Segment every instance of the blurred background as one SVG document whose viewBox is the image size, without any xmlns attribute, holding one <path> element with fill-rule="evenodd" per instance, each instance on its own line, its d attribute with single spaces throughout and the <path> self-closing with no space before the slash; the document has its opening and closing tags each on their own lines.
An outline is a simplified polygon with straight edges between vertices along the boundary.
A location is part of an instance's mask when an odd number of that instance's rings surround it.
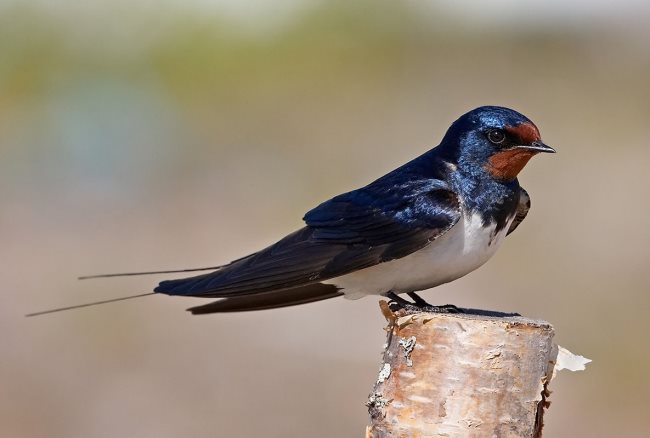
<svg viewBox="0 0 650 438">
<path fill-rule="evenodd" d="M 422 294 L 432 302 L 517 312 L 554 323 L 557 343 L 594 360 L 585 373 L 561 373 L 553 383 L 545 435 L 552 437 L 645 436 L 650 388 L 648 335 L 650 235 L 648 227 L 650 76 L 650 5 L 647 1 L 435 1 L 222 0 L 160 1 L 2 0 L 0 4 L 0 265 L 2 304 L 0 311 L 0 429 L 7 437 L 215 437 L 361 437 L 368 420 L 364 403 L 378 372 L 385 325 L 374 297 L 348 303 L 340 299 L 270 312 L 193 317 L 183 309 L 203 301 L 159 296 L 28 319 L 24 313 L 148 291 L 166 275 L 76 282 L 81 274 L 218 265 L 268 245 L 299 226 L 303 213 L 333 195 L 362 186 L 437 144 L 450 123 L 467 110 L 486 104 L 510 106 L 528 115 L 559 154 L 534 158 L 519 178 L 532 197 L 531 215 L 486 266 L 463 279 Z"/>
</svg>

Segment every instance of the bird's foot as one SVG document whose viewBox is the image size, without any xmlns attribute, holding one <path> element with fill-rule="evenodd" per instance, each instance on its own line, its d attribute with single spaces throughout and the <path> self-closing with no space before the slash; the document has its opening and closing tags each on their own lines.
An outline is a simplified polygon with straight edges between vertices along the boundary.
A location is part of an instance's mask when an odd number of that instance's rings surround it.
<svg viewBox="0 0 650 438">
<path fill-rule="evenodd" d="M 454 305 L 450 304 L 439 306 L 432 305 L 430 304 L 417 294 L 415 292 L 411 292 L 406 294 L 413 299 L 415 305 L 421 309 L 428 312 L 437 313 L 464 313 L 463 310 Z"/>
<path fill-rule="evenodd" d="M 431 305 L 421 308 L 427 312 L 438 313 L 444 313 L 459 314 L 466 313 L 462 309 L 454 305 L 450 304 L 438 306 Z"/>
<path fill-rule="evenodd" d="M 385 295 L 392 301 L 388 304 L 392 311 L 396 311 L 402 309 L 409 313 L 427 312 L 434 313 L 454 313 L 452 314 L 464 313 L 464 311 L 456 306 L 450 304 L 439 306 L 432 305 L 428 303 L 418 295 L 412 292 L 407 294 L 414 300 L 414 302 L 410 302 L 394 293 L 395 292 L 390 292 Z"/>
</svg>

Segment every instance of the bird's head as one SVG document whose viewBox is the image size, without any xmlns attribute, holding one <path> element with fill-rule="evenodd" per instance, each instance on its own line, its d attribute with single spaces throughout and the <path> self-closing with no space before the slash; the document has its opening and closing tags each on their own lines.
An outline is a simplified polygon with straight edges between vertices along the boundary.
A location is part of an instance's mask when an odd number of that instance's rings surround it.
<svg viewBox="0 0 650 438">
<path fill-rule="evenodd" d="M 486 172 L 495 179 L 503 181 L 510 181 L 516 178 L 531 157 L 539 153 L 544 152 L 555 153 L 554 149 L 542 142 L 538 129 L 527 117 L 511 109 L 493 106 L 484 106 L 473 110 L 463 115 L 451 125 L 440 145 L 455 162 L 459 168 L 474 173 L 481 173 Z"/>
</svg>

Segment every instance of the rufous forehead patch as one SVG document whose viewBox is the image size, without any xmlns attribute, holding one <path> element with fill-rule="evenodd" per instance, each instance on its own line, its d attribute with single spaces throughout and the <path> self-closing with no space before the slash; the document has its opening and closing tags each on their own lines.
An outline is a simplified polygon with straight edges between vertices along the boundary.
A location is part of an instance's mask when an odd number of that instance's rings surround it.
<svg viewBox="0 0 650 438">
<path fill-rule="evenodd" d="M 514 137 L 519 140 L 520 144 L 528 145 L 535 141 L 539 141 L 541 138 L 540 134 L 536 126 L 531 123 L 523 123 L 516 126 L 507 126 L 504 130 Z"/>
</svg>

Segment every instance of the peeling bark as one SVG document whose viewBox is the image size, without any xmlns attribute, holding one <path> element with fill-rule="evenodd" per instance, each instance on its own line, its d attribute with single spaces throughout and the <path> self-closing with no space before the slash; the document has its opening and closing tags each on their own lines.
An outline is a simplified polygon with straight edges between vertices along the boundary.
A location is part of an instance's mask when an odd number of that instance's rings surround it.
<svg viewBox="0 0 650 438">
<path fill-rule="evenodd" d="M 547 384 L 551 377 L 556 353 L 552 345 L 553 327 L 548 323 L 510 315 L 468 310 L 463 314 L 387 312 L 385 303 L 381 308 L 388 321 L 387 342 L 379 375 L 367 404 L 371 421 L 366 433 L 366 437 L 541 437 L 543 411 L 549 405 Z"/>
</svg>

